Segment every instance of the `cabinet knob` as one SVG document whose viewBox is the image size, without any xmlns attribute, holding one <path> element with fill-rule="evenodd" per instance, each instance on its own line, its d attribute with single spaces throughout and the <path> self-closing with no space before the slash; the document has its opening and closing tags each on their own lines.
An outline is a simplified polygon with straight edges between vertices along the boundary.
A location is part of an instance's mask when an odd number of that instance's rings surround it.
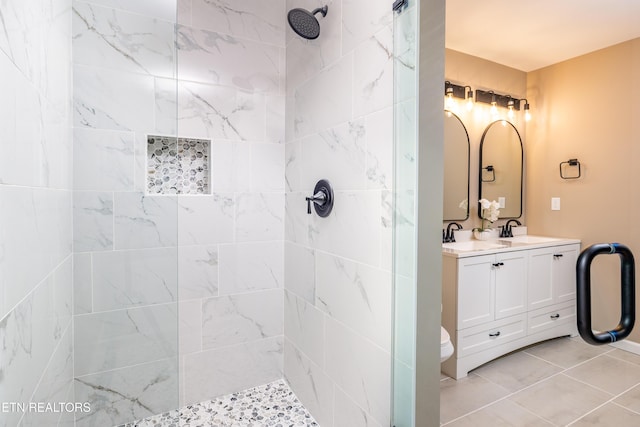
<svg viewBox="0 0 640 427">
<path fill-rule="evenodd" d="M 553 254 L 553 257 L 556 259 L 563 257 L 563 254 Z"/>
<path fill-rule="evenodd" d="M 499 332 L 491 333 L 488 335 L 491 337 L 496 337 L 500 336 L 500 331 L 497 331 Z"/>
<path fill-rule="evenodd" d="M 554 314 L 549 316 L 551 317 L 549 318 L 553 319 L 557 319 L 561 316 L 558 314 Z"/>
<path fill-rule="evenodd" d="M 495 263 L 491 264 L 493 265 L 493 267 L 497 268 L 504 265 L 504 263 L 502 262 L 497 262 L 499 263 Z"/>
</svg>

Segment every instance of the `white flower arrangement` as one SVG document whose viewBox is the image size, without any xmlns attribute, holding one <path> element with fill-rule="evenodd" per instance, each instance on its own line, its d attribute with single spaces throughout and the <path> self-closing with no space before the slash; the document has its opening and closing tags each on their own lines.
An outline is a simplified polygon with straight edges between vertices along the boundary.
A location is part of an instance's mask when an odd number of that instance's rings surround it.
<svg viewBox="0 0 640 427">
<path fill-rule="evenodd" d="M 481 216 L 482 220 L 481 227 L 473 229 L 481 232 L 487 230 L 491 229 L 491 224 L 497 220 L 498 220 L 500 211 L 500 204 L 494 200 L 490 201 L 486 199 L 479 200 L 481 212 Z M 485 221 L 488 221 L 489 224 L 485 225 Z"/>
</svg>

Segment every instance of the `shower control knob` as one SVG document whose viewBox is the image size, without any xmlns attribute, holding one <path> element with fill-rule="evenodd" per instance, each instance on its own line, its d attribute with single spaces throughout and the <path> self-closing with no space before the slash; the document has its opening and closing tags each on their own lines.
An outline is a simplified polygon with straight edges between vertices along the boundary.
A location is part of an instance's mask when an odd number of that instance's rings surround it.
<svg viewBox="0 0 640 427">
<path fill-rule="evenodd" d="M 327 180 L 319 180 L 314 189 L 314 193 L 312 197 L 306 197 L 307 205 L 307 213 L 312 214 L 311 206 L 312 201 L 316 212 L 320 217 L 325 217 L 329 215 L 332 209 L 334 201 L 333 191 L 330 184 Z"/>
</svg>

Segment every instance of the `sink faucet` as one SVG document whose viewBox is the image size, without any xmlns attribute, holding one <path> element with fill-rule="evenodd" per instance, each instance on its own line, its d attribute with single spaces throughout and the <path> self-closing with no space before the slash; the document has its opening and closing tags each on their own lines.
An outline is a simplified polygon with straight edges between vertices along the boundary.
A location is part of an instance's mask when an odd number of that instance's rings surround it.
<svg viewBox="0 0 640 427">
<path fill-rule="evenodd" d="M 455 226 L 457 230 L 459 230 L 463 229 L 462 225 L 459 224 L 455 222 L 452 222 L 447 225 L 446 234 L 443 229 L 443 243 L 455 242 L 454 232 L 453 231 L 455 230 L 451 230 L 452 226 Z"/>
<path fill-rule="evenodd" d="M 513 237 L 511 223 L 514 222 L 519 226 L 523 225 L 521 223 L 521 222 L 516 219 L 509 219 L 505 225 L 503 230 L 505 235 L 504 237 Z"/>
</svg>

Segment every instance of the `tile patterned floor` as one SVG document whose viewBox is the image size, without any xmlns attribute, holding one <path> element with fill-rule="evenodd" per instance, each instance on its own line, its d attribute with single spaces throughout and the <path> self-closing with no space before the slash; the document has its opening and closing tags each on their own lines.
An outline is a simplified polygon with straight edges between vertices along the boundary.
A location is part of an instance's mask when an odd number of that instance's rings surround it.
<svg viewBox="0 0 640 427">
<path fill-rule="evenodd" d="M 293 392 L 283 380 L 282 380 L 229 395 L 210 401 L 184 407 L 179 409 L 131 423 L 125 424 L 119 427 L 288 427 L 319 426 L 302 405 Z"/>
<path fill-rule="evenodd" d="M 640 427 L 640 356 L 608 346 L 590 346 L 577 337 L 552 340 L 522 350 L 493 361 L 474 370 L 465 378 L 456 381 L 443 375 L 441 382 L 441 426 L 452 427 L 546 427 L 561 426 Z"/>
</svg>

